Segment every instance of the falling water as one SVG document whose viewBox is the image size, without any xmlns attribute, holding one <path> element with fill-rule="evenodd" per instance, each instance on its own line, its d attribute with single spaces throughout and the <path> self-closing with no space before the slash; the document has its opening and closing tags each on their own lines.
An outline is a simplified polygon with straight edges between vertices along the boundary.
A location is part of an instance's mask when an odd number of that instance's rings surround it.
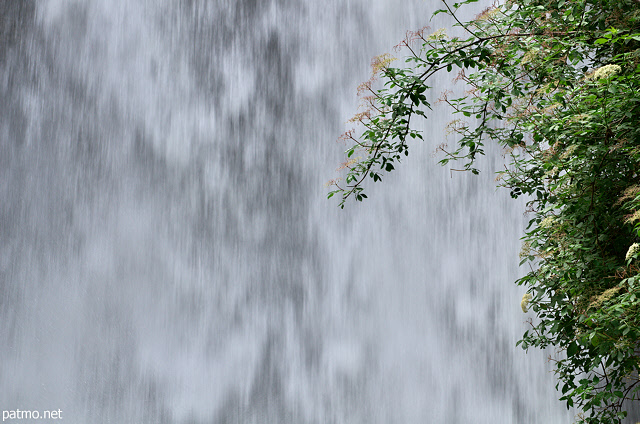
<svg viewBox="0 0 640 424">
<path fill-rule="evenodd" d="M 441 127 L 451 118 L 436 110 L 425 144 L 416 144 L 404 166 L 371 193 L 375 199 L 340 210 L 325 198 L 324 182 L 333 176 L 344 146 L 333 142 L 356 109 L 355 86 L 367 78 L 369 57 L 388 51 L 409 30 L 426 25 L 436 1 L 352 0 L 5 0 L 0 3 L 0 197 L 0 410 L 60 410 L 64 423 L 350 423 L 514 423 L 567 424 L 571 417 L 556 399 L 553 377 L 541 352 L 523 352 L 514 346 L 527 324 L 518 304 L 524 291 L 511 283 L 523 272 L 517 266 L 523 206 L 496 189 L 491 170 L 501 166 L 499 151 L 484 159 L 485 172 L 474 178 L 437 166 L 432 153 L 445 136 Z"/>
</svg>

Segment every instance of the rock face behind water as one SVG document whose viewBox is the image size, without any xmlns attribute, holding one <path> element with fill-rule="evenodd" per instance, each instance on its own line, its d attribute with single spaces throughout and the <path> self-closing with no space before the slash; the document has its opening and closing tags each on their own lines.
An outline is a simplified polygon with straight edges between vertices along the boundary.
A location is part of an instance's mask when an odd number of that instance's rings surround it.
<svg viewBox="0 0 640 424">
<path fill-rule="evenodd" d="M 517 277 L 518 239 L 523 228 L 522 205 L 495 191 L 491 170 L 500 167 L 500 152 L 490 152 L 481 177 L 451 176 L 431 156 L 450 117 L 437 109 L 429 120 L 431 141 L 416 145 L 402 169 L 385 181 L 368 203 L 340 211 L 325 199 L 323 183 L 332 177 L 345 147 L 333 142 L 356 109 L 355 90 L 368 77 L 370 57 L 391 49 L 407 30 L 422 27 L 435 6 L 423 1 L 365 1 L 46 0 L 0 2 L 0 397 L 3 410 L 60 411 L 65 423 L 351 423 L 564 423 L 570 421 L 550 390 L 554 382 L 541 353 L 525 354 L 514 346 L 526 325 L 519 304 L 522 293 L 512 283 Z M 448 77 L 436 83 L 444 89 L 451 83 Z M 433 21 L 434 29 L 449 24 Z"/>
</svg>

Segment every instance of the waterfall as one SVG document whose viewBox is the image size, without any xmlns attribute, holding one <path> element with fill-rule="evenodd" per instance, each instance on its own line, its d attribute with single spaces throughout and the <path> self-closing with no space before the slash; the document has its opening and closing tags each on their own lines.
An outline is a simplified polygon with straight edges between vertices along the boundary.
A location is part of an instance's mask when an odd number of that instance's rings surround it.
<svg viewBox="0 0 640 424">
<path fill-rule="evenodd" d="M 523 204 L 496 190 L 492 171 L 501 165 L 500 151 L 490 148 L 481 176 L 461 175 L 439 166 L 432 153 L 445 136 L 442 127 L 451 119 L 446 110 L 435 110 L 424 143 L 416 143 L 403 167 L 370 190 L 371 200 L 340 210 L 325 197 L 324 181 L 334 177 L 345 147 L 334 142 L 356 110 L 356 85 L 368 78 L 370 57 L 391 50 L 408 29 L 423 27 L 438 4 L 435 0 L 325 0 L 11 0 L 0 3 L 0 199 L 0 397 L 2 410 L 59 411 L 65 423 L 197 424 L 212 423 L 396 423 L 558 424 L 571 422 L 554 389 L 554 379 L 543 352 L 524 352 L 514 345 L 528 325 L 519 305 L 523 290 L 512 283 L 524 271 L 518 268 L 519 239 L 524 229 Z"/>
</svg>

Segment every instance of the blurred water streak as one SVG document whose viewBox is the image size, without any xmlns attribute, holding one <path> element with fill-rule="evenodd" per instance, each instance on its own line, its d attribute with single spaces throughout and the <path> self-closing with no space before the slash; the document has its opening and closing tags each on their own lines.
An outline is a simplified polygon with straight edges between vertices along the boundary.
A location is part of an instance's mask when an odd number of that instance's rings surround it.
<svg viewBox="0 0 640 424">
<path fill-rule="evenodd" d="M 435 110 L 426 142 L 415 146 L 404 167 L 375 190 L 372 200 L 340 212 L 325 196 L 324 182 L 332 177 L 345 147 L 332 141 L 347 128 L 343 123 L 356 111 L 355 86 L 367 77 L 370 57 L 390 50 L 409 30 L 425 25 L 437 2 L 378 0 L 233 0 L 19 0 L 1 2 L 0 91 L 0 394 L 3 410 L 62 410 L 65 423 L 190 423 L 570 423 L 553 390 L 553 378 L 541 352 L 526 355 L 514 345 L 527 324 L 518 304 L 523 290 L 515 286 L 520 236 L 523 228 L 522 204 L 495 190 L 491 170 L 500 166 L 500 151 L 491 151 L 481 177 L 451 175 L 430 155 L 444 138 L 443 126 L 452 118 L 444 110 Z"/>
</svg>

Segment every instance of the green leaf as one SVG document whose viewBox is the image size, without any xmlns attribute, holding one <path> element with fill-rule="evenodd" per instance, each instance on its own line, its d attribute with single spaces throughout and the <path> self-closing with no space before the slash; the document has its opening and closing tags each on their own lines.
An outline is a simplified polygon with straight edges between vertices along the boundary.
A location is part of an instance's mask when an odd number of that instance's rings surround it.
<svg viewBox="0 0 640 424">
<path fill-rule="evenodd" d="M 346 170 L 347 191 L 341 191 L 341 208 L 349 196 L 359 202 L 367 198 L 361 185 L 367 175 L 377 183 L 382 172 L 390 172 L 415 139 L 421 139 L 414 115 L 431 118 L 425 89 L 435 77 L 460 66 L 470 91 L 444 103 L 469 120 L 457 128 L 460 137 L 449 142 L 454 145 L 442 148 L 440 164 L 463 160 L 456 168 L 478 173 L 477 157 L 483 153 L 483 143 L 494 143 L 493 149 L 507 149 L 499 183 L 515 198 L 524 198 L 529 224 L 523 238 L 522 262 L 531 264 L 517 283 L 535 296 L 532 327 L 517 344 L 523 348 L 564 348 L 566 355 L 555 362 L 557 385 L 567 406 L 590 415 L 584 424 L 612 424 L 619 411 L 610 409 L 625 390 L 623 379 L 611 377 L 632 375 L 638 362 L 631 359 L 640 331 L 638 312 L 638 269 L 640 258 L 624 259 L 629 246 L 640 241 L 640 222 L 627 222 L 639 210 L 640 128 L 637 124 L 640 106 L 640 67 L 637 63 L 639 32 L 630 1 L 559 0 L 553 5 L 536 0 L 518 3 L 517 9 L 500 3 L 496 13 L 473 22 L 459 22 L 470 31 L 466 38 L 433 38 L 404 51 L 408 58 L 402 69 L 390 68 L 377 74 L 384 89 L 376 91 L 375 106 L 355 146 L 346 151 L 351 158 L 356 150 L 368 156 Z M 594 375 L 607 368 L 607 385 Z M 434 14 L 451 13 L 442 8 Z M 468 2 L 453 5 L 454 9 Z"/>
</svg>

